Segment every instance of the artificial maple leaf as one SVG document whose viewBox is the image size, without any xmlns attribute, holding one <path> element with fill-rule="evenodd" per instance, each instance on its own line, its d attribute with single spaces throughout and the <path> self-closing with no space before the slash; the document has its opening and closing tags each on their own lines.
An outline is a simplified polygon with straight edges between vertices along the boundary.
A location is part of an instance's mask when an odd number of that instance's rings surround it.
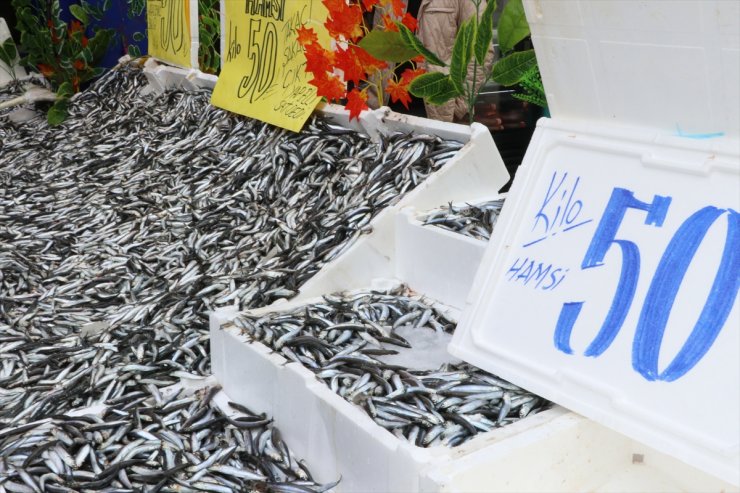
<svg viewBox="0 0 740 493">
<path fill-rule="evenodd" d="M 335 12 L 339 12 L 346 7 L 346 0 L 322 0 L 322 4 L 326 7 L 330 15 Z"/>
<path fill-rule="evenodd" d="M 387 62 L 380 60 L 369 54 L 366 50 L 355 45 L 350 45 L 349 49 L 354 57 L 358 59 L 359 63 L 367 73 L 372 73 L 376 71 L 388 67 Z"/>
<path fill-rule="evenodd" d="M 314 74 L 314 79 L 307 82 L 317 88 L 317 96 L 326 98 L 329 102 L 338 100 L 343 98 L 346 92 L 345 85 L 338 77 L 326 73 L 320 74 Z"/>
<path fill-rule="evenodd" d="M 368 109 L 366 102 L 368 97 L 366 91 L 360 91 L 356 88 L 355 88 L 347 94 L 347 102 L 345 105 L 345 109 L 349 110 L 349 119 L 355 118 L 359 120 L 359 116 L 362 110 Z"/>
<path fill-rule="evenodd" d="M 417 31 L 417 20 L 412 15 L 407 12 L 403 17 L 401 21 L 401 23 L 407 27 L 407 28 L 413 32 Z"/>
<path fill-rule="evenodd" d="M 406 86 L 417 77 L 427 72 L 423 68 L 419 68 L 413 69 L 407 68 L 401 75 L 401 84 Z"/>
<path fill-rule="evenodd" d="M 379 0 L 362 0 L 362 5 L 364 9 L 364 10 L 369 12 L 372 8 L 378 4 Z"/>
<path fill-rule="evenodd" d="M 384 31 L 399 32 L 399 28 L 398 28 L 390 14 L 385 13 L 380 17 L 383 23 Z"/>
<path fill-rule="evenodd" d="M 43 75 L 48 78 L 49 77 L 53 76 L 55 72 L 54 68 L 46 64 L 38 63 L 37 67 L 42 74 Z"/>
<path fill-rule="evenodd" d="M 403 84 L 403 82 L 397 82 L 393 80 L 389 80 L 386 87 L 386 91 L 390 96 L 392 101 L 396 102 L 400 101 L 406 109 L 408 109 L 408 105 L 411 101 L 411 98 L 408 92 L 408 84 Z"/>
<path fill-rule="evenodd" d="M 297 37 L 297 41 L 301 46 L 305 46 L 312 43 L 318 43 L 318 38 L 316 33 L 312 28 L 308 28 L 301 26 L 295 30 Z"/>
<path fill-rule="evenodd" d="M 354 45 L 349 45 L 346 50 L 339 47 L 335 53 L 335 67 L 343 71 L 345 81 L 351 81 L 358 85 L 366 76 L 365 68 L 357 55 L 357 51 L 365 51 Z"/>
<path fill-rule="evenodd" d="M 417 56 L 410 59 L 410 61 L 414 62 L 416 64 L 420 64 L 426 61 L 425 57 L 422 55 L 417 55 Z"/>
<path fill-rule="evenodd" d="M 406 5 L 404 1 L 402 0 L 390 0 L 390 4 L 391 4 L 394 15 L 399 18 L 403 16 L 405 11 L 406 11 Z"/>
<path fill-rule="evenodd" d="M 342 38 L 349 40 L 354 40 L 363 35 L 362 24 L 362 11 L 359 5 L 346 5 L 333 11 L 330 10 L 330 15 L 326 20 L 324 25 L 331 36 L 338 40 Z"/>
<path fill-rule="evenodd" d="M 319 44 L 319 43 L 315 42 L 304 46 L 304 52 L 306 59 L 306 71 L 318 76 L 332 70 L 334 59 L 333 53 L 325 49 Z"/>
<path fill-rule="evenodd" d="M 68 34 L 70 35 L 76 32 L 80 32 L 84 30 L 84 26 L 80 22 L 76 20 L 72 20 L 69 27 Z"/>
</svg>

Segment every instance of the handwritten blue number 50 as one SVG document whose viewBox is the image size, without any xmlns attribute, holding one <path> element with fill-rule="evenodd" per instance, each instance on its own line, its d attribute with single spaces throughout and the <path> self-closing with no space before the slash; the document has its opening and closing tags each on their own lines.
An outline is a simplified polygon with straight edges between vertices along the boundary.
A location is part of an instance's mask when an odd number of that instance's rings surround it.
<svg viewBox="0 0 740 493">
<path fill-rule="evenodd" d="M 663 254 L 649 287 L 638 321 L 632 349 L 632 367 L 647 380 L 675 381 L 694 367 L 711 347 L 728 317 L 740 287 L 740 215 L 736 211 L 707 206 L 694 213 L 678 228 Z M 662 227 L 672 198 L 655 195 L 651 204 L 635 199 L 633 191 L 615 187 L 580 267 L 586 269 L 601 266 L 611 244 L 619 245 L 622 255 L 622 267 L 617 289 L 610 308 L 598 333 L 584 352 L 585 356 L 598 357 L 609 347 L 621 329 L 633 302 L 640 269 L 639 247 L 633 242 L 615 238 L 627 209 L 638 209 L 646 212 L 645 224 Z M 726 241 L 716 276 L 705 304 L 689 336 L 674 358 L 661 373 L 658 369 L 658 358 L 669 314 L 686 272 L 706 234 L 715 221 L 726 214 L 728 223 Z M 584 302 L 568 302 L 563 304 L 555 329 L 554 340 L 556 348 L 568 354 L 573 353 L 570 343 L 571 334 Z"/>
</svg>

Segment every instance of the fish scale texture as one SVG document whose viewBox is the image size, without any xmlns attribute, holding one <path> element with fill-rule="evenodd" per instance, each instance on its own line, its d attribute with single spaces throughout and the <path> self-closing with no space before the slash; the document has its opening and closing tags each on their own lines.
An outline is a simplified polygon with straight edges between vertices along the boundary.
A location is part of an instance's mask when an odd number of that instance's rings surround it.
<svg viewBox="0 0 740 493">
<path fill-rule="evenodd" d="M 237 422 L 211 405 L 208 392 L 169 395 L 166 391 L 184 375 L 210 375 L 207 311 L 227 304 L 249 309 L 291 296 L 310 277 L 370 228 L 370 220 L 442 166 L 462 145 L 427 136 L 393 135 L 376 145 L 366 137 L 315 118 L 297 135 L 211 106 L 209 93 L 175 91 L 156 96 L 141 96 L 146 81 L 139 69 L 124 67 L 105 76 L 72 102 L 68 119 L 57 129 L 40 122 L 14 123 L 0 117 L 0 487 L 10 491 L 251 491 L 321 491 L 329 486 L 315 485 L 267 420 L 246 412 Z M 73 412 L 103 402 L 107 408 L 101 415 L 71 418 Z"/>
</svg>

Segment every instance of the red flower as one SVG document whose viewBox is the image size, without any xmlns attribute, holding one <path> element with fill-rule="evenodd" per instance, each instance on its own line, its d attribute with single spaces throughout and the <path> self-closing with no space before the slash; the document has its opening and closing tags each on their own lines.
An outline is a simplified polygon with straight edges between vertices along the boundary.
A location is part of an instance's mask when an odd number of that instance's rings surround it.
<svg viewBox="0 0 740 493">
<path fill-rule="evenodd" d="M 84 61 L 77 59 L 73 64 L 74 68 L 79 71 L 81 71 L 85 69 L 86 65 Z"/>
<path fill-rule="evenodd" d="M 411 98 L 408 92 L 408 85 L 403 83 L 403 81 L 399 83 L 391 79 L 387 84 L 386 91 L 390 96 L 392 101 L 396 102 L 400 101 L 407 110 L 409 105 L 407 104 L 411 102 Z"/>
<path fill-rule="evenodd" d="M 297 41 L 301 46 L 305 46 L 312 43 L 318 43 L 318 38 L 316 32 L 311 28 L 306 28 L 302 26 L 296 29 Z"/>
<path fill-rule="evenodd" d="M 359 116 L 362 110 L 368 109 L 366 102 L 368 97 L 366 91 L 360 91 L 356 88 L 355 88 L 347 94 L 347 102 L 345 107 L 349 112 L 350 121 L 353 118 L 359 119 Z"/>
<path fill-rule="evenodd" d="M 338 77 L 325 73 L 321 74 L 314 74 L 314 79 L 310 80 L 309 83 L 317 88 L 317 95 L 321 97 L 325 97 L 329 102 L 338 100 L 344 97 L 346 89 L 344 84 Z"/>
<path fill-rule="evenodd" d="M 80 22 L 76 20 L 72 20 L 70 25 L 69 32 L 70 35 L 76 32 L 80 32 L 84 31 L 84 27 L 83 26 Z"/>
<path fill-rule="evenodd" d="M 55 71 L 52 67 L 46 64 L 38 64 L 37 67 L 42 74 L 43 75 L 48 78 L 54 75 Z"/>
</svg>

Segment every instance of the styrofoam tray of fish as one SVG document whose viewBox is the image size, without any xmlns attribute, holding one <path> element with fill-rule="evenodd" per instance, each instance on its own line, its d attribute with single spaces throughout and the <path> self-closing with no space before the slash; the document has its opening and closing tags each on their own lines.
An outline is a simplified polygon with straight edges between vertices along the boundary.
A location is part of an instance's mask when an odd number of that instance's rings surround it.
<svg viewBox="0 0 740 493">
<path fill-rule="evenodd" d="M 438 463 L 449 463 L 471 455 L 490 444 L 560 418 L 565 411 L 520 388 L 452 358 L 444 350 L 460 312 L 414 293 L 395 281 L 376 280 L 374 289 L 358 290 L 243 312 L 216 311 L 211 318 L 211 347 L 214 373 L 230 399 L 273 416 L 298 455 L 305 457 L 318 481 L 342 475 L 337 491 L 348 492 L 420 491 L 420 482 Z"/>
<path fill-rule="evenodd" d="M 403 209 L 396 219 L 395 270 L 396 277 L 403 280 L 412 288 L 448 305 L 462 309 L 488 243 L 485 237 L 490 235 L 506 195 L 497 195 L 491 198 L 449 204 L 430 210 L 418 211 L 414 208 Z"/>
<path fill-rule="evenodd" d="M 452 360 L 442 349 L 449 324 L 460 312 L 403 290 L 394 280 L 376 280 L 372 288 L 244 312 L 222 309 L 211 315 L 211 345 L 214 373 L 229 399 L 250 408 L 252 414 L 265 412 L 279 422 L 281 433 L 296 455 L 304 457 L 317 483 L 332 484 L 340 474 L 337 492 L 439 492 L 460 493 L 502 491 L 596 491 L 600 492 L 727 491 L 725 483 L 596 423 L 557 406 L 547 408 L 545 401 L 489 374 Z M 405 300 L 406 311 L 389 307 L 388 290 L 402 292 L 389 298 Z"/>
<path fill-rule="evenodd" d="M 510 178 L 488 129 L 478 124 L 468 126 L 430 120 L 392 112 L 387 108 L 362 112 L 359 119 L 350 120 L 348 112 L 337 105 L 321 105 L 316 113 L 342 127 L 362 133 L 381 144 L 386 151 L 377 157 L 379 163 L 378 170 L 410 162 L 444 158 L 446 165 L 434 168 L 434 172 L 423 174 L 405 172 L 404 176 L 395 176 L 397 180 L 409 178 L 413 185 L 399 190 L 404 196 L 393 201 L 364 225 L 363 230 L 374 234 L 359 237 L 311 278 L 300 286 L 298 298 L 305 299 L 336 291 L 366 286 L 376 277 L 394 277 L 395 216 L 405 207 L 411 206 L 421 210 L 434 208 L 442 203 L 463 201 L 472 196 L 490 196 L 498 191 Z M 153 60 L 148 60 L 144 72 L 151 84 L 159 89 L 184 87 L 183 80 L 187 75 L 185 70 L 158 64 Z M 448 156 L 443 148 L 429 149 L 423 144 L 432 137 L 449 143 Z M 398 145 L 385 145 L 393 135 L 409 135 L 409 140 L 398 139 Z M 356 210 L 358 218 L 369 216 L 369 210 Z M 347 190 L 351 185 L 354 177 L 347 176 Z M 457 148 L 453 142 L 461 143 Z"/>
</svg>

